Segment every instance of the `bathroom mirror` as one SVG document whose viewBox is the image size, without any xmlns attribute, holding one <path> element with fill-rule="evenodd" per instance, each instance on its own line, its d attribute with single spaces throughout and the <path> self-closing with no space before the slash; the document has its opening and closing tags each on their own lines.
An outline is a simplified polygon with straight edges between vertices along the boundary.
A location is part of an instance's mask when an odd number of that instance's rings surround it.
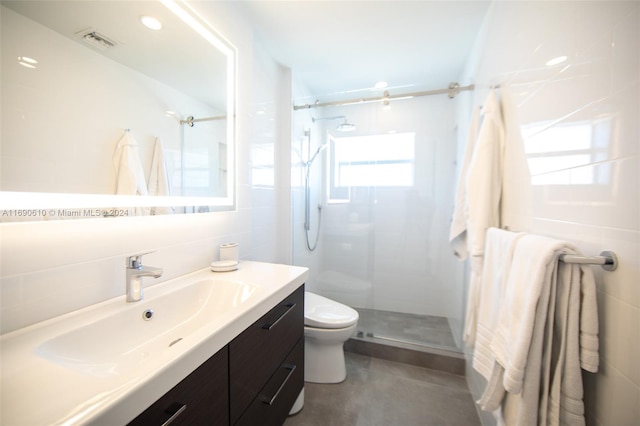
<svg viewBox="0 0 640 426">
<path fill-rule="evenodd" d="M 235 48 L 219 35 L 184 2 L 170 0 L 150 1 L 55 1 L 1 1 L 2 113 L 0 148 L 0 221 L 39 220 L 215 211 L 235 209 Z M 133 178 L 133 193 L 122 190 L 130 183 Z"/>
</svg>

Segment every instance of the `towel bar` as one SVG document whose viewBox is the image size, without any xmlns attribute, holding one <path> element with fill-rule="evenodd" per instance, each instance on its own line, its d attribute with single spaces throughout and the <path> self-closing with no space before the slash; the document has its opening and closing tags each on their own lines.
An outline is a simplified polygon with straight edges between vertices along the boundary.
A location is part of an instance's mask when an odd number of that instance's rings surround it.
<svg viewBox="0 0 640 426">
<path fill-rule="evenodd" d="M 609 271 L 613 271 L 617 268 L 618 264 L 617 257 L 614 252 L 610 251 L 604 251 L 600 253 L 600 256 L 581 256 L 566 254 L 561 254 L 558 259 L 566 263 L 585 264 L 589 264 L 600 265 L 604 270 Z"/>
</svg>

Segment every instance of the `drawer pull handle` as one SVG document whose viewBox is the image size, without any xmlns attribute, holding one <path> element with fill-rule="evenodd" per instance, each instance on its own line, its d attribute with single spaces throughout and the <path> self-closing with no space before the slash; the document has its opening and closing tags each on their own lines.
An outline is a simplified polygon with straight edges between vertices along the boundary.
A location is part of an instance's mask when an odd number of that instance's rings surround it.
<svg viewBox="0 0 640 426">
<path fill-rule="evenodd" d="M 289 303 L 284 306 L 287 306 L 288 308 L 276 321 L 271 324 L 265 324 L 261 327 L 266 330 L 270 330 L 276 326 L 296 305 L 296 303 Z"/>
<path fill-rule="evenodd" d="M 270 399 L 268 397 L 264 397 L 263 401 L 262 402 L 270 406 L 273 405 L 273 404 L 281 392 L 292 375 L 296 368 L 296 365 L 290 364 L 286 364 L 282 367 L 289 370 L 288 374 L 275 393 Z"/>
<path fill-rule="evenodd" d="M 170 418 L 163 423 L 162 426 L 167 426 L 171 424 L 180 414 L 186 410 L 187 406 L 186 404 L 182 404 L 175 402 L 177 403 L 172 404 L 165 412 L 169 413 L 169 414 L 173 412 L 173 413 Z"/>
</svg>

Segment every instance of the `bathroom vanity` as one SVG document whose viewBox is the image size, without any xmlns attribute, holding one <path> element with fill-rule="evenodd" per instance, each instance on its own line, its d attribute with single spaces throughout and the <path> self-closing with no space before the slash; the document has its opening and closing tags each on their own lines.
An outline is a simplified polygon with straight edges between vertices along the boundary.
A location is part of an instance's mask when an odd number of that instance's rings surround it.
<svg viewBox="0 0 640 426">
<path fill-rule="evenodd" d="M 242 261 L 237 271 L 217 274 L 206 269 L 148 287 L 143 302 L 126 303 L 123 296 L 4 335 L 0 341 L 1 348 L 2 400 L 1 424 L 21 425 L 46 424 L 129 424 L 134 425 L 177 424 L 248 425 L 281 425 L 304 385 L 304 284 L 309 271 L 305 268 L 256 262 Z"/>
<path fill-rule="evenodd" d="M 301 286 L 204 363 L 130 423 L 137 426 L 163 425 L 170 421 L 172 425 L 208 424 L 213 425 L 281 425 L 302 389 L 304 382 L 304 286 Z"/>
</svg>

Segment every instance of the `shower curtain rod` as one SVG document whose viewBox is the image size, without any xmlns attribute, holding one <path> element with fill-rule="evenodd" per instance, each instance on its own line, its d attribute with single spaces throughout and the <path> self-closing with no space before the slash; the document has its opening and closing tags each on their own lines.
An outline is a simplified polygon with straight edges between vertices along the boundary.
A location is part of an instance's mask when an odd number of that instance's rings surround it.
<svg viewBox="0 0 640 426">
<path fill-rule="evenodd" d="M 365 103 L 378 102 L 385 102 L 393 100 L 407 99 L 415 97 L 443 94 L 448 94 L 451 99 L 452 99 L 458 94 L 463 91 L 470 91 L 474 89 L 474 85 L 461 86 L 455 82 L 450 83 L 448 88 L 442 89 L 415 92 L 395 95 L 391 95 L 385 91 L 383 96 L 376 97 L 362 98 L 341 101 L 325 102 L 321 103 L 317 100 L 314 104 L 296 105 L 292 106 L 294 110 L 318 108 L 332 106 L 341 106 Z"/>
<path fill-rule="evenodd" d="M 192 116 L 187 117 L 185 120 L 180 120 L 180 124 L 186 124 L 193 128 L 194 124 L 194 123 L 198 122 L 211 121 L 218 120 L 222 120 L 226 119 L 226 115 L 223 116 L 207 117 L 196 119 Z"/>
</svg>

